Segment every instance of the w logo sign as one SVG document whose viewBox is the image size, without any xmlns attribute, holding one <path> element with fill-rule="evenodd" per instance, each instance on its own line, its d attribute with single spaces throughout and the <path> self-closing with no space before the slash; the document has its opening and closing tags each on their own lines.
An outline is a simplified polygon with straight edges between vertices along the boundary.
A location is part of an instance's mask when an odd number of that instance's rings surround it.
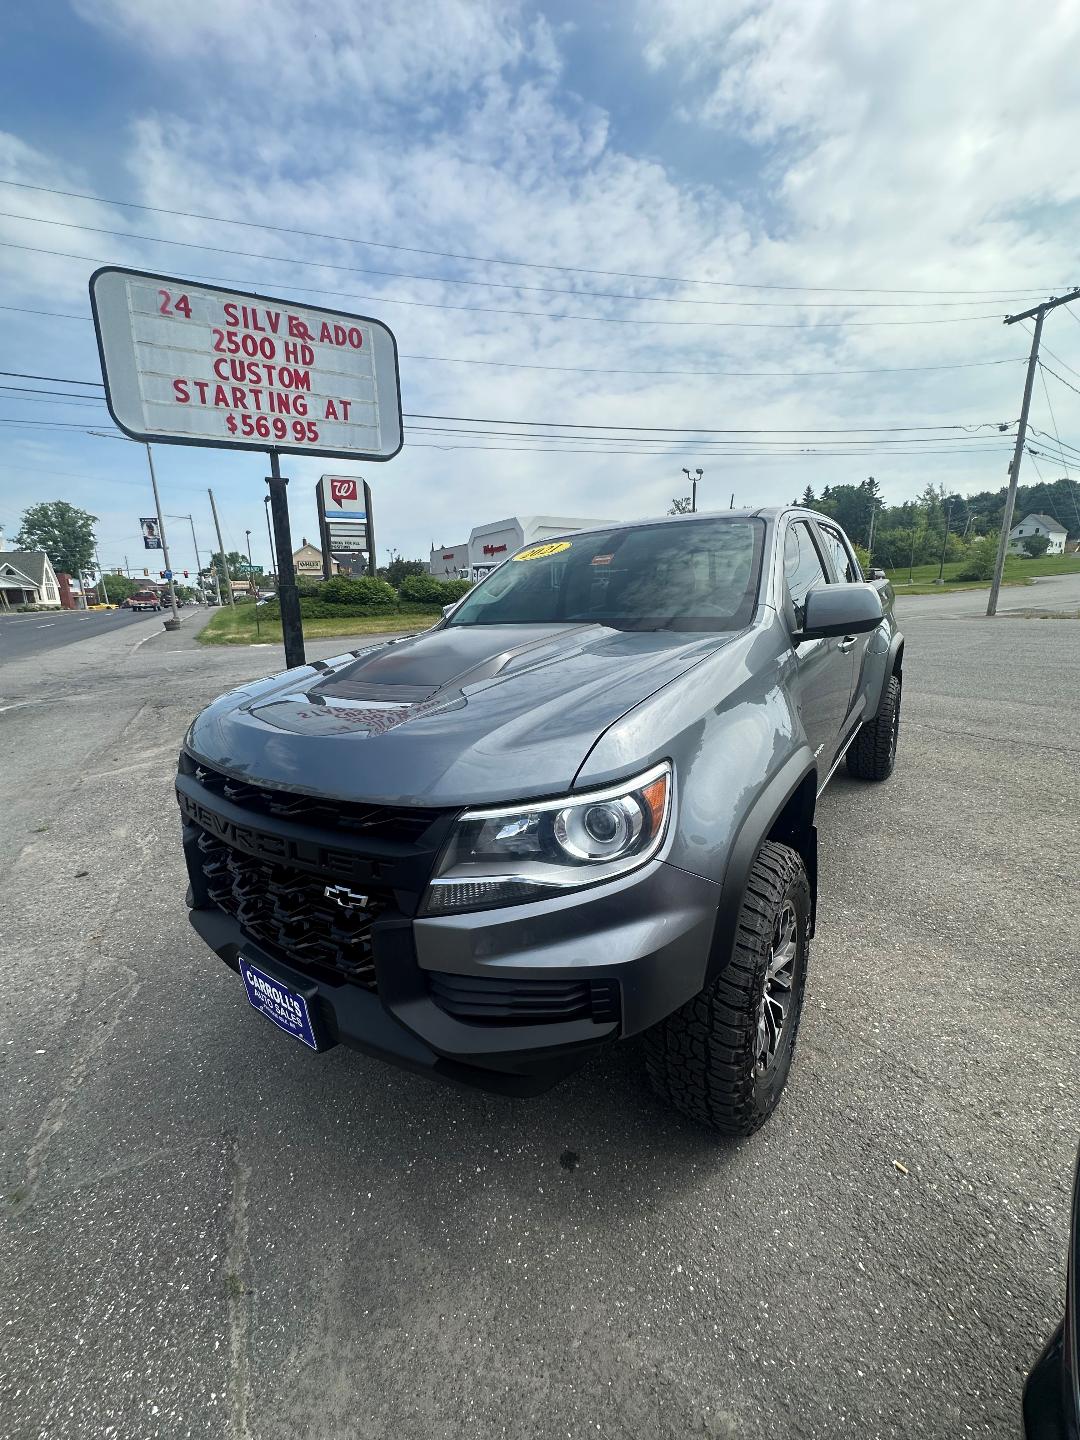
<svg viewBox="0 0 1080 1440">
<path fill-rule="evenodd" d="M 331 500 L 343 509 L 343 501 L 356 501 L 358 497 L 358 483 L 355 478 L 331 477 L 330 482 Z"/>
</svg>

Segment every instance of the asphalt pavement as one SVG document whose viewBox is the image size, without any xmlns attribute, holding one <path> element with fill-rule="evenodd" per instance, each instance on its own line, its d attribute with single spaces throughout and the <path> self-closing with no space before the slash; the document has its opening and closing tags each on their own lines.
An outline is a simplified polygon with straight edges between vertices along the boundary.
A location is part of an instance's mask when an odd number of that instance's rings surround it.
<svg viewBox="0 0 1080 1440">
<path fill-rule="evenodd" d="M 153 620 L 159 629 L 164 616 L 150 612 L 133 612 L 125 610 L 101 611 L 75 611 L 57 610 L 0 616 L 0 694 L 3 693 L 3 668 L 6 662 L 20 659 L 103 635 L 107 635 Z"/>
<path fill-rule="evenodd" d="M 204 949 L 186 923 L 172 772 L 185 725 L 207 699 L 278 664 L 279 649 L 198 648 L 190 628 L 141 643 L 135 625 L 4 663 L 0 723 L 0 1086 L 5 1099 L 0 1145 L 0 1434 L 3 1440 L 172 1437 L 257 1440 L 615 1437 L 1015 1437 L 1022 1379 L 1062 1307 L 1070 1168 L 1079 1134 L 1076 858 L 1080 845 L 1080 623 L 980 618 L 969 595 L 900 600 L 908 647 L 899 769 L 880 787 L 836 779 L 820 804 L 821 903 L 800 1045 L 787 1096 L 764 1130 L 745 1142 L 721 1142 L 661 1108 L 646 1088 L 638 1045 L 616 1047 L 559 1089 L 525 1103 L 444 1088 L 339 1048 L 320 1058 L 292 1042 L 248 1008 L 239 979 Z M 315 657 L 346 648 L 330 640 L 309 647 Z"/>
</svg>

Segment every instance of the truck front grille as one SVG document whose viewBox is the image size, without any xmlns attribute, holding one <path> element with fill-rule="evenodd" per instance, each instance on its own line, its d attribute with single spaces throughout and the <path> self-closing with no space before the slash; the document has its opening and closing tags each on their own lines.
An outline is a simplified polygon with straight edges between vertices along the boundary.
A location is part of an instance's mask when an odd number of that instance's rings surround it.
<svg viewBox="0 0 1080 1440">
<path fill-rule="evenodd" d="M 343 905 L 326 889 L 341 891 L 342 887 L 328 886 L 324 879 L 298 869 L 249 856 L 206 831 L 200 831 L 197 843 L 208 897 L 217 907 L 236 918 L 247 936 L 281 958 L 336 984 L 346 981 L 374 991 L 376 985 L 371 936 L 372 924 L 389 903 L 389 897 L 369 896 L 367 906 Z"/>
</svg>

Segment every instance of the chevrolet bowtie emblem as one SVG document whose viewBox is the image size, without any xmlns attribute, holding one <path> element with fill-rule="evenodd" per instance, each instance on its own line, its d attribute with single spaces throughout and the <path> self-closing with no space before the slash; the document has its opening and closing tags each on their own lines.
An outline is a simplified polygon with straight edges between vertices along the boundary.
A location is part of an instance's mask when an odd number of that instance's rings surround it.
<svg viewBox="0 0 1080 1440">
<path fill-rule="evenodd" d="M 335 901 L 340 906 L 344 908 L 363 908 L 368 905 L 369 897 L 343 885 L 325 886 L 324 893 L 325 898 Z"/>
</svg>

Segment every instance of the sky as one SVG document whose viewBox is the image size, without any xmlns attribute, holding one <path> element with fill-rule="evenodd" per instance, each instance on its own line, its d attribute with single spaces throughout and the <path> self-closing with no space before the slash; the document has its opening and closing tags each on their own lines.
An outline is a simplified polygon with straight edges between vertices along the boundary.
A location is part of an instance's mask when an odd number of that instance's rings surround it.
<svg viewBox="0 0 1080 1440">
<path fill-rule="evenodd" d="M 120 436 L 92 388 L 56 382 L 101 380 L 87 297 L 88 275 L 104 261 L 379 317 L 397 334 L 407 437 L 402 452 L 386 464 L 286 457 L 294 540 L 316 533 L 314 483 L 324 470 L 365 475 L 373 489 L 379 561 L 465 540 L 473 526 L 518 513 L 625 519 L 663 513 L 687 488 L 681 469 L 701 467 L 700 508 L 773 503 L 873 474 L 891 504 L 935 482 L 963 493 L 1003 485 L 1021 394 L 1029 336 L 1002 318 L 1080 282 L 1077 252 L 1080 6 L 1053 0 L 1022 27 L 1004 0 L 868 5 L 862 0 L 635 0 L 591 5 L 379 0 L 172 0 L 42 0 L 6 11 L 0 42 L 0 371 L 0 443 L 0 520 L 10 541 L 28 504 L 61 498 L 95 513 L 103 566 L 143 565 L 137 517 L 153 513 L 144 449 Z M 155 452 L 166 515 L 193 516 L 203 560 L 213 546 L 207 487 L 218 499 L 226 545 L 268 565 L 263 457 L 162 444 Z M 1064 306 L 1047 320 L 1044 356 L 1060 375 L 1036 384 L 1032 425 L 1080 446 L 1080 319 Z M 174 568 L 195 564 L 187 520 L 170 521 Z M 1053 478 L 1062 467 L 1026 459 L 1022 479 Z"/>
</svg>

